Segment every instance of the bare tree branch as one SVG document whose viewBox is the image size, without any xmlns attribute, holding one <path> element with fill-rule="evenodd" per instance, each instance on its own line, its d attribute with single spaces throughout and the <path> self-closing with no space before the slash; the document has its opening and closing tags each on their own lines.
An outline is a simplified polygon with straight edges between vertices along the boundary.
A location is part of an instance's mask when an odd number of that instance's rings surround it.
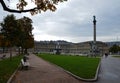
<svg viewBox="0 0 120 83">
<path fill-rule="evenodd" d="M 17 13 L 21 13 L 33 11 L 36 9 L 37 9 L 37 7 L 31 8 L 33 9 L 23 10 L 17 10 L 8 8 L 5 3 L 4 0 L 0 0 L 0 2 L 3 8 L 3 10 L 10 12 Z"/>
</svg>

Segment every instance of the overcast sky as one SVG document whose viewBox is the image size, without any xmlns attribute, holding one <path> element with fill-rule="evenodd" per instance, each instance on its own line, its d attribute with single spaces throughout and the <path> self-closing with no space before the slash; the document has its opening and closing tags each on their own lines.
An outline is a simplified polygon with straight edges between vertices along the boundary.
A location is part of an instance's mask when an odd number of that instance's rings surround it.
<svg viewBox="0 0 120 83">
<path fill-rule="evenodd" d="M 13 14 L 18 18 L 22 18 L 20 17 L 26 16 L 30 17 L 33 21 L 33 28 L 34 26 L 33 32 L 35 40 L 39 40 L 37 41 L 44 40 L 65 40 L 71 42 L 80 42 L 89 41 L 93 40 L 93 15 L 97 16 L 96 17 L 97 23 L 97 37 L 97 41 L 119 41 L 120 39 L 120 4 L 120 0 L 68 0 L 67 2 L 61 3 L 57 6 L 57 10 L 54 12 L 46 11 L 48 12 L 43 12 L 40 14 L 33 16 L 32 16 L 28 13 L 17 14 Z M 0 6 L 0 21 L 2 21 L 4 17 L 6 17 L 7 14 L 12 14 L 4 11 L 3 10 L 1 4 Z M 11 3 L 7 2 L 8 4 L 11 8 L 16 8 L 13 6 L 16 6 L 15 1 L 17 0 L 12 0 Z M 27 7 L 32 7 L 31 5 Z"/>
</svg>

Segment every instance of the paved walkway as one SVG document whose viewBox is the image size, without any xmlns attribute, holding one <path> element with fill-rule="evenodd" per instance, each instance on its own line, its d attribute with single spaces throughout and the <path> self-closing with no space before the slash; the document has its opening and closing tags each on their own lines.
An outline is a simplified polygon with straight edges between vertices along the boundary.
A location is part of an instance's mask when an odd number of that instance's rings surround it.
<svg viewBox="0 0 120 83">
<path fill-rule="evenodd" d="M 63 69 L 60 69 L 55 66 L 32 54 L 29 55 L 29 60 L 31 67 L 30 66 L 29 70 L 19 70 L 16 75 L 13 81 L 11 82 L 14 83 L 87 83 L 76 79 L 62 70 Z M 97 82 L 86 82 L 89 83 L 119 83 L 120 81 L 120 58 L 116 58 L 109 56 L 107 58 L 103 57 L 101 63 L 101 70 L 99 74 L 99 77 Z"/>
<path fill-rule="evenodd" d="M 1 57 L 4 55 L 7 55 L 3 58 L 10 58 L 10 53 L 0 53 L 0 61 L 1 59 L 2 61 Z M 17 52 L 12 52 L 12 56 L 16 56 L 17 54 Z"/>
<path fill-rule="evenodd" d="M 76 79 L 62 70 L 63 69 L 58 68 L 55 66 L 47 62 L 40 58 L 39 58 L 36 56 L 32 54 L 30 54 L 29 57 L 29 61 L 31 66 L 29 70 L 22 70 L 22 71 L 20 70 L 18 71 L 13 81 L 11 82 L 14 83 L 85 83 L 83 82 L 82 82 Z"/>
<path fill-rule="evenodd" d="M 116 58 L 111 56 L 106 57 L 108 58 L 103 57 L 101 63 L 101 70 L 99 74 L 99 78 L 97 82 L 94 83 L 120 83 L 120 58 Z"/>
</svg>

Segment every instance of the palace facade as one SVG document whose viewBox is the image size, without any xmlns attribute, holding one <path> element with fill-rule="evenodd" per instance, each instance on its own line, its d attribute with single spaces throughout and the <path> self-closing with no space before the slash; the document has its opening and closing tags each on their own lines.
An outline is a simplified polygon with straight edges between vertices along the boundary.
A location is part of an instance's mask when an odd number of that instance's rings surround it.
<svg viewBox="0 0 120 83">
<path fill-rule="evenodd" d="M 86 55 L 90 54 L 92 50 L 92 45 L 90 45 L 94 42 L 92 41 L 88 41 L 79 43 L 75 43 L 64 41 L 38 41 L 40 42 L 36 41 L 35 40 L 35 45 L 34 50 L 35 52 L 46 53 L 55 53 L 56 49 L 60 49 L 61 54 L 65 54 L 80 55 L 84 55 L 82 54 Z M 99 41 L 96 42 L 97 51 L 96 52 L 102 55 L 105 53 L 108 53 L 109 52 L 109 48 L 107 44 L 103 42 Z"/>
</svg>

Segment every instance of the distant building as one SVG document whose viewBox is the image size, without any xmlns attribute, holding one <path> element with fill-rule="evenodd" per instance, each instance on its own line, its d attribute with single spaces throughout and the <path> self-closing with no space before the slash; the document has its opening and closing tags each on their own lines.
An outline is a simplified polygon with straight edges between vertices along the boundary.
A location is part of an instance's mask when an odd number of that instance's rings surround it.
<svg viewBox="0 0 120 83">
<path fill-rule="evenodd" d="M 35 52 L 48 53 L 54 53 L 58 42 L 59 42 L 59 48 L 62 50 L 60 51 L 62 54 L 66 54 L 79 55 L 89 55 L 91 52 L 91 47 L 92 49 L 91 44 L 93 41 L 89 41 L 80 43 L 74 43 L 63 41 L 39 41 L 41 42 L 36 41 L 35 44 L 34 50 Z M 108 53 L 109 52 L 109 48 L 106 43 L 98 41 L 96 42 L 97 48 L 97 53 L 101 54 L 102 56 L 104 53 Z"/>
<path fill-rule="evenodd" d="M 104 42 L 110 47 L 114 46 L 112 45 L 116 45 L 120 46 L 120 41 L 116 41 L 112 42 Z"/>
</svg>

